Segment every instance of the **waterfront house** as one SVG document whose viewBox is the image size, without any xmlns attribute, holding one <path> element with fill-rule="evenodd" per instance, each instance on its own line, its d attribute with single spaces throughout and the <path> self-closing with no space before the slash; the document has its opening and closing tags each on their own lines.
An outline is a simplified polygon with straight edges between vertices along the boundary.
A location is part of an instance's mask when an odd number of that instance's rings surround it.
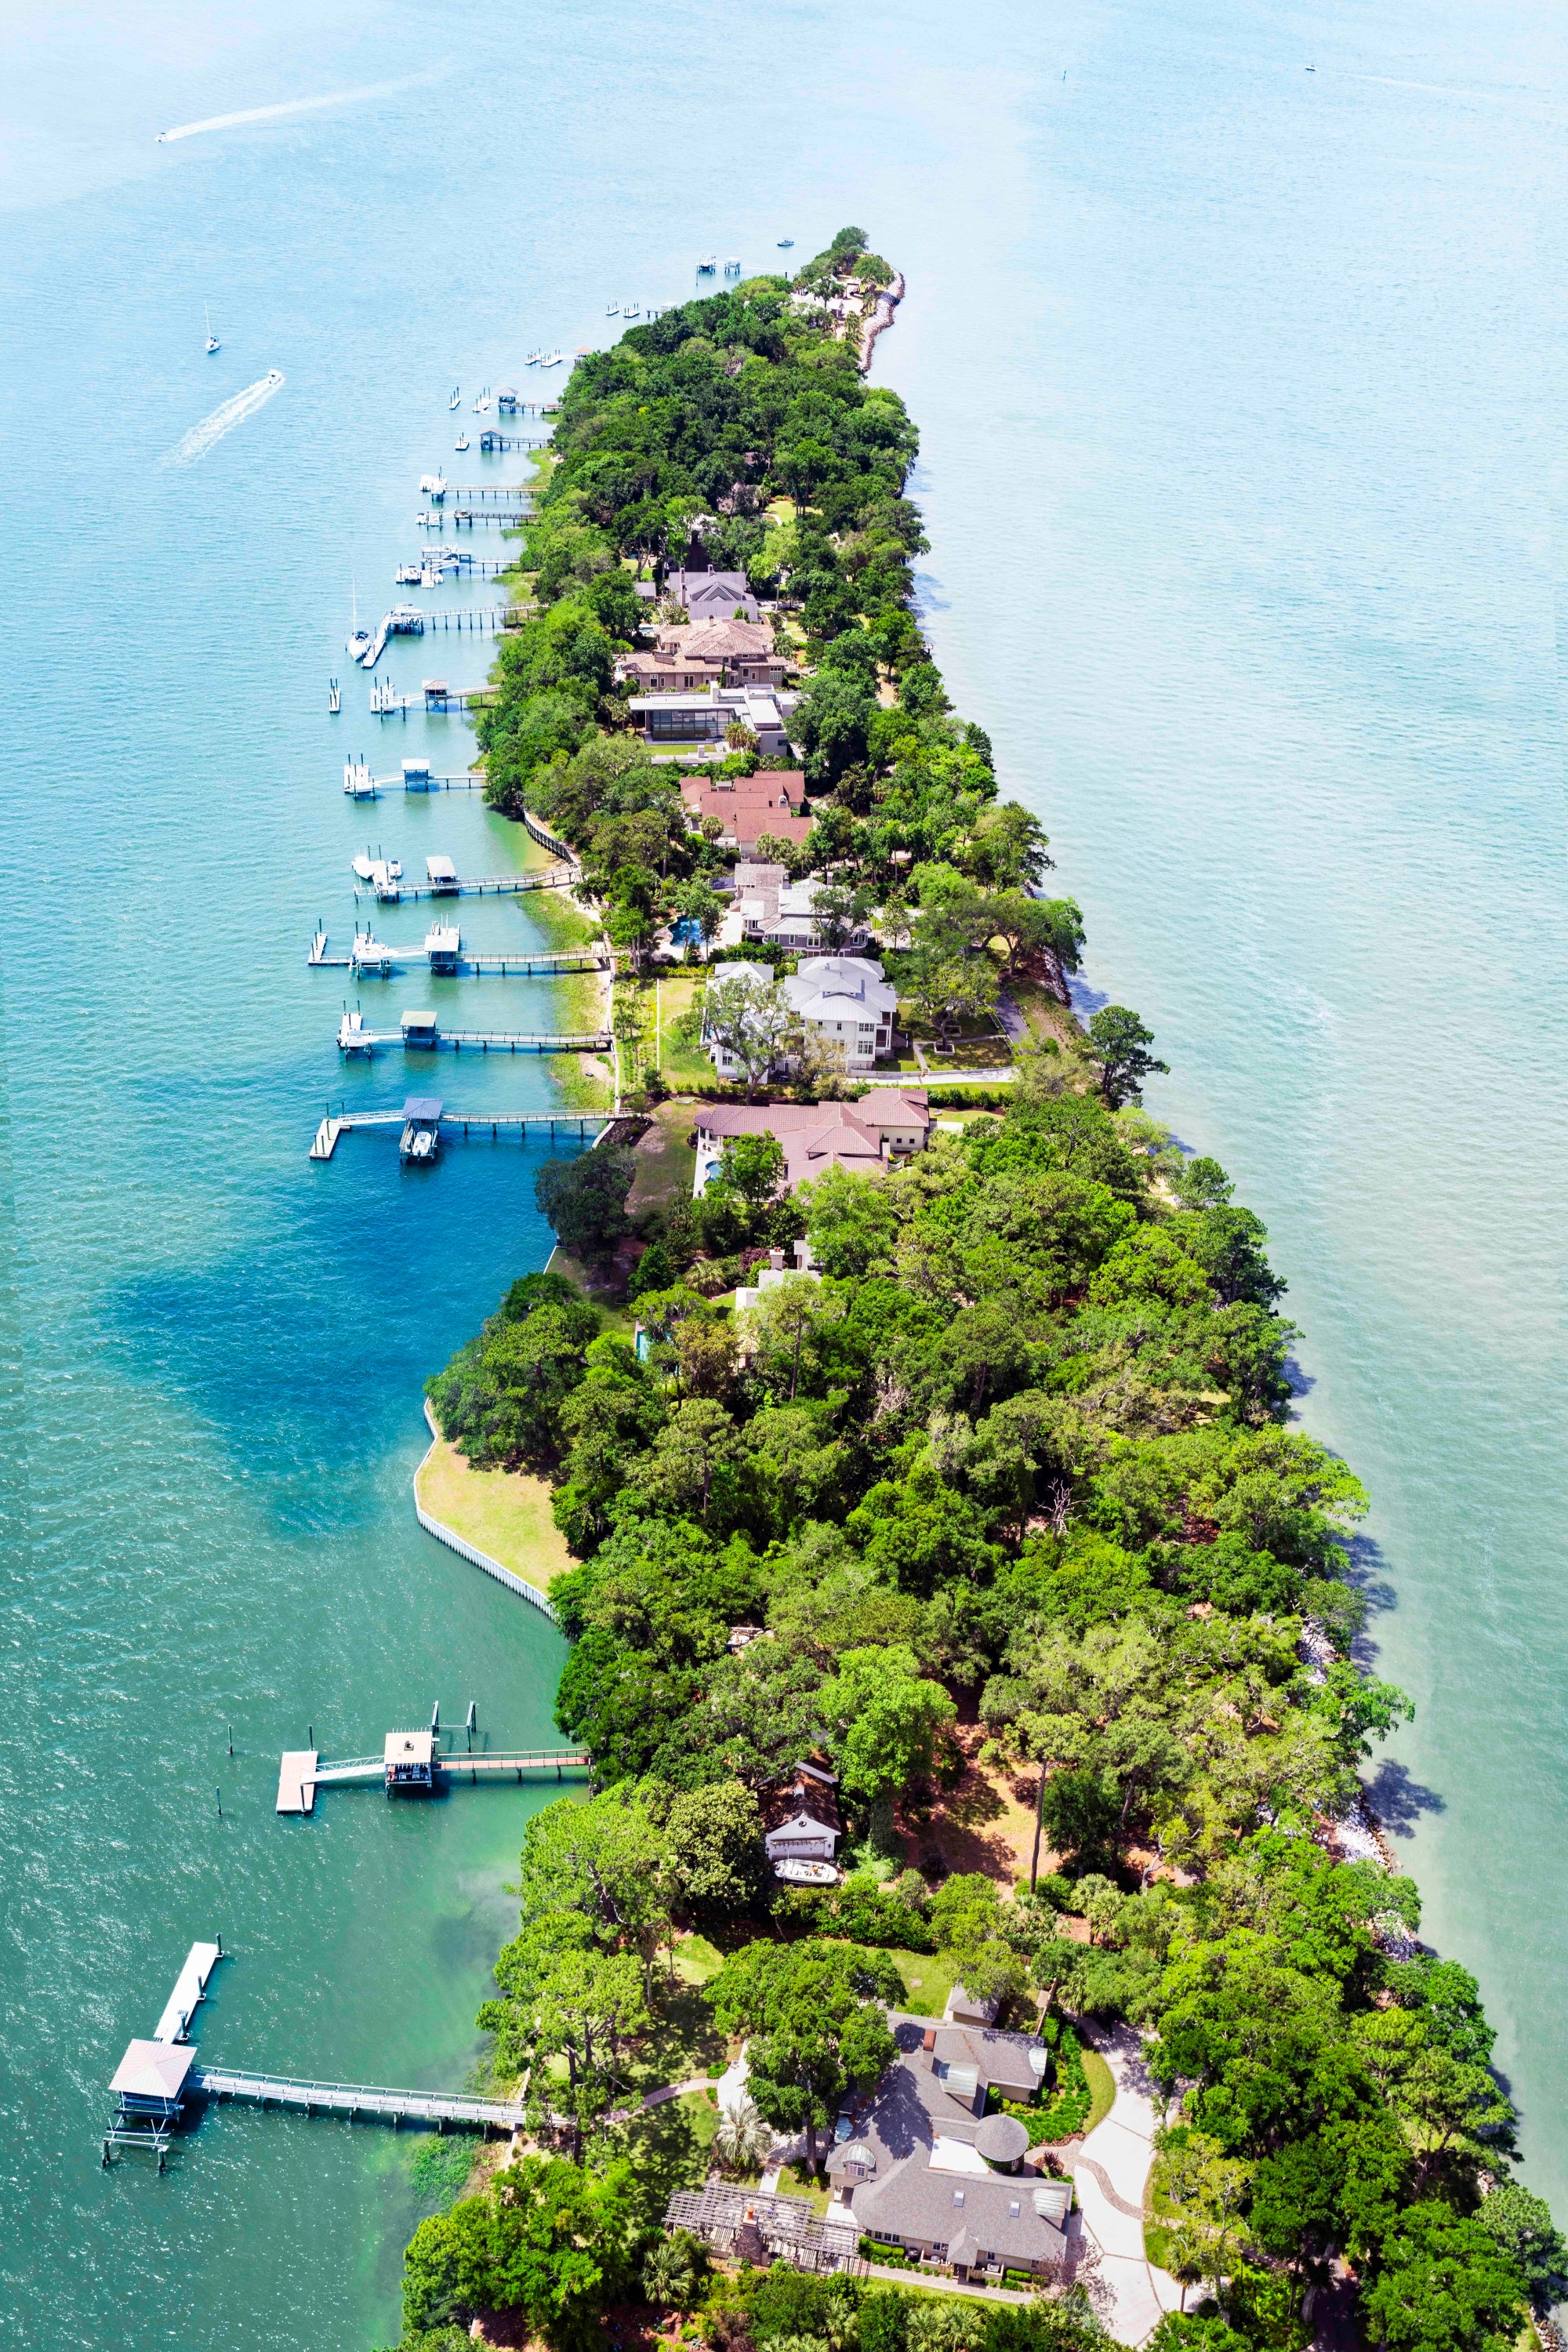
<svg viewBox="0 0 1568 2352">
<path fill-rule="evenodd" d="M 756 739 L 758 748 L 767 757 L 789 754 L 788 717 L 777 692 L 749 687 L 721 687 L 710 683 L 705 689 L 632 695 L 628 699 L 628 716 L 656 756 L 718 758 L 724 756 L 726 730 L 733 723 L 746 727 Z"/>
<path fill-rule="evenodd" d="M 932 2025 L 926 2020 L 893 2011 L 889 2018 L 898 2053 L 863 2114 L 854 2118 L 826 2162 L 833 2192 L 827 2216 L 852 2219 L 859 2233 L 961 2279 L 998 2277 L 1010 2269 L 1044 2281 L 1060 2273 L 1068 2250 L 1065 2229 L 1071 2188 L 1018 2169 L 1028 2147 L 1027 2130 L 1015 2116 L 984 2112 L 993 2096 L 1026 2105 L 1036 2099 L 1048 2072 L 1048 2054 L 1038 2037 Z"/>
<path fill-rule="evenodd" d="M 890 1053 L 898 991 L 885 980 L 881 964 L 875 960 L 848 955 L 812 956 L 781 983 L 804 1034 L 842 1051 L 845 1068 L 858 1073 L 871 1069 L 879 1055 Z"/>
<path fill-rule="evenodd" d="M 759 608 L 744 572 L 676 570 L 667 573 L 662 593 L 687 609 L 691 622 L 741 618 L 756 625 L 760 618 Z"/>
<path fill-rule="evenodd" d="M 784 685 L 787 667 L 784 658 L 775 651 L 771 629 L 758 623 L 726 619 L 659 625 L 654 632 L 658 656 L 689 664 L 718 665 L 723 684 L 778 688 Z"/>
<path fill-rule="evenodd" d="M 892 1160 L 925 1147 L 931 1118 L 923 1091 L 878 1087 L 855 1103 L 827 1102 L 816 1105 L 701 1105 L 697 1111 L 697 1155 L 693 1195 L 702 1192 L 729 1140 L 742 1135 L 772 1133 L 784 1153 L 784 1193 L 821 1176 L 833 1164 L 872 1174 Z"/>
<path fill-rule="evenodd" d="M 751 857 L 760 838 L 768 835 L 799 847 L 809 836 L 812 820 L 804 811 L 804 778 L 800 772 L 759 770 L 749 777 L 686 777 L 679 785 L 691 830 L 700 830 L 706 818 L 716 818 L 721 828 L 718 837 L 721 846 L 733 846 L 742 860 Z M 783 867 L 768 867 L 763 870 L 784 877 Z"/>
</svg>

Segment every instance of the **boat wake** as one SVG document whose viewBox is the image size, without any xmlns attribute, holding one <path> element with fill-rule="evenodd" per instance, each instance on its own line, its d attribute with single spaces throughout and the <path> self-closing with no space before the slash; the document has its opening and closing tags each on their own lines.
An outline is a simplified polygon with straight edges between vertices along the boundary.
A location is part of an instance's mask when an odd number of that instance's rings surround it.
<svg viewBox="0 0 1568 2352">
<path fill-rule="evenodd" d="M 157 135 L 157 143 L 171 143 L 195 135 L 251 123 L 280 119 L 310 111 L 366 100 L 425 84 L 439 78 L 448 68 L 437 72 L 416 75 L 358 89 L 231 112 L 168 130 Z"/>
<path fill-rule="evenodd" d="M 159 461 L 163 467 L 188 465 L 205 455 L 238 425 L 263 406 L 285 383 L 283 372 L 273 369 L 264 377 L 227 401 L 185 434 L 178 444 Z"/>
</svg>

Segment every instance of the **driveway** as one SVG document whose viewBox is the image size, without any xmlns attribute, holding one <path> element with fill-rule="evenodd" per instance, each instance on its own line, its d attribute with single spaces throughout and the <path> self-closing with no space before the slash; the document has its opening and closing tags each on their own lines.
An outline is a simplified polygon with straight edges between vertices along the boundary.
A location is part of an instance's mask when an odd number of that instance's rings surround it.
<svg viewBox="0 0 1568 2352">
<path fill-rule="evenodd" d="M 1098 2278 L 1091 2291 L 1114 2340 L 1128 2346 L 1142 2345 L 1165 2312 L 1181 2307 L 1180 2283 L 1148 2262 L 1143 2246 L 1143 2221 L 1157 2119 L 1154 2087 L 1146 2067 L 1141 2037 L 1130 2027 L 1098 2030 L 1090 2036 L 1109 2064 L 1117 2088 L 1110 2112 L 1086 2138 L 1071 2161 L 1075 2190 L 1085 2232 L 1100 2251 Z"/>
</svg>

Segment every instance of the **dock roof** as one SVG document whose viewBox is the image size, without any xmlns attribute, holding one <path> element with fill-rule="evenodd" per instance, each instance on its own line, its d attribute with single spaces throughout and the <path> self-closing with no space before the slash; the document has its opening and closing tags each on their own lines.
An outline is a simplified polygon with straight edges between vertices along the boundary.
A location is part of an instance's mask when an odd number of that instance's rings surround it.
<svg viewBox="0 0 1568 2352">
<path fill-rule="evenodd" d="M 437 1123 L 441 1118 L 443 1106 L 441 1097 L 413 1097 L 405 1098 L 403 1112 L 404 1120 L 420 1123 Z"/>
<path fill-rule="evenodd" d="M 191 2044 L 138 2039 L 131 2041 L 110 2085 L 111 2092 L 124 2097 L 170 2103 L 178 2101 L 196 2053 Z"/>
</svg>

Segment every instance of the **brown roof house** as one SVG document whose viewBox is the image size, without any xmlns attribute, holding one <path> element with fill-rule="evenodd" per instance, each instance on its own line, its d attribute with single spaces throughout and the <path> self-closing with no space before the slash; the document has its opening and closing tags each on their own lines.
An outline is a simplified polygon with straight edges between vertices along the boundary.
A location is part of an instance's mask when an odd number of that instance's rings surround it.
<svg viewBox="0 0 1568 2352">
<path fill-rule="evenodd" d="M 737 1136 L 773 1133 L 784 1154 L 784 1192 L 794 1192 L 801 1182 L 816 1180 L 833 1164 L 871 1173 L 896 1156 L 925 1148 L 931 1119 L 923 1092 L 879 1087 L 855 1103 L 827 1102 L 817 1105 L 701 1105 L 697 1112 L 697 1158 L 693 1195 L 702 1192 L 729 1140 Z"/>
<path fill-rule="evenodd" d="M 758 771 L 749 777 L 720 778 L 683 777 L 680 788 L 691 829 L 700 829 L 705 818 L 715 817 L 721 825 L 721 843 L 733 845 L 742 860 L 751 859 L 759 839 L 767 834 L 798 846 L 803 845 L 810 834 L 812 819 L 804 813 L 804 775 L 798 771 Z M 784 875 L 783 867 L 766 866 L 763 871 Z"/>
<path fill-rule="evenodd" d="M 788 665 L 775 650 L 771 628 L 756 622 L 730 619 L 694 620 L 689 623 L 660 625 L 654 633 L 658 657 L 678 660 L 683 665 L 718 666 L 724 685 L 783 686 Z"/>
<path fill-rule="evenodd" d="M 792 1768 L 765 1797 L 763 1806 L 765 1849 L 775 1876 L 829 1883 L 837 1879 L 836 1847 L 843 1832 L 836 1775 L 804 1760 Z"/>
<path fill-rule="evenodd" d="M 1048 2071 L 1048 2054 L 1038 2038 L 989 2030 L 933 2027 L 925 2020 L 892 2011 L 889 2017 L 898 2053 L 863 2116 L 847 2124 L 826 2163 L 834 2192 L 826 2219 L 851 2218 L 861 2233 L 962 2279 L 994 2278 L 1011 2269 L 1045 2280 L 1060 2273 L 1069 2255 L 1070 2183 L 1047 2180 L 1019 2169 L 1028 2144 L 1026 2128 L 1016 2117 L 985 2112 L 992 2095 L 1023 2105 L 1035 2100 Z"/>
</svg>

